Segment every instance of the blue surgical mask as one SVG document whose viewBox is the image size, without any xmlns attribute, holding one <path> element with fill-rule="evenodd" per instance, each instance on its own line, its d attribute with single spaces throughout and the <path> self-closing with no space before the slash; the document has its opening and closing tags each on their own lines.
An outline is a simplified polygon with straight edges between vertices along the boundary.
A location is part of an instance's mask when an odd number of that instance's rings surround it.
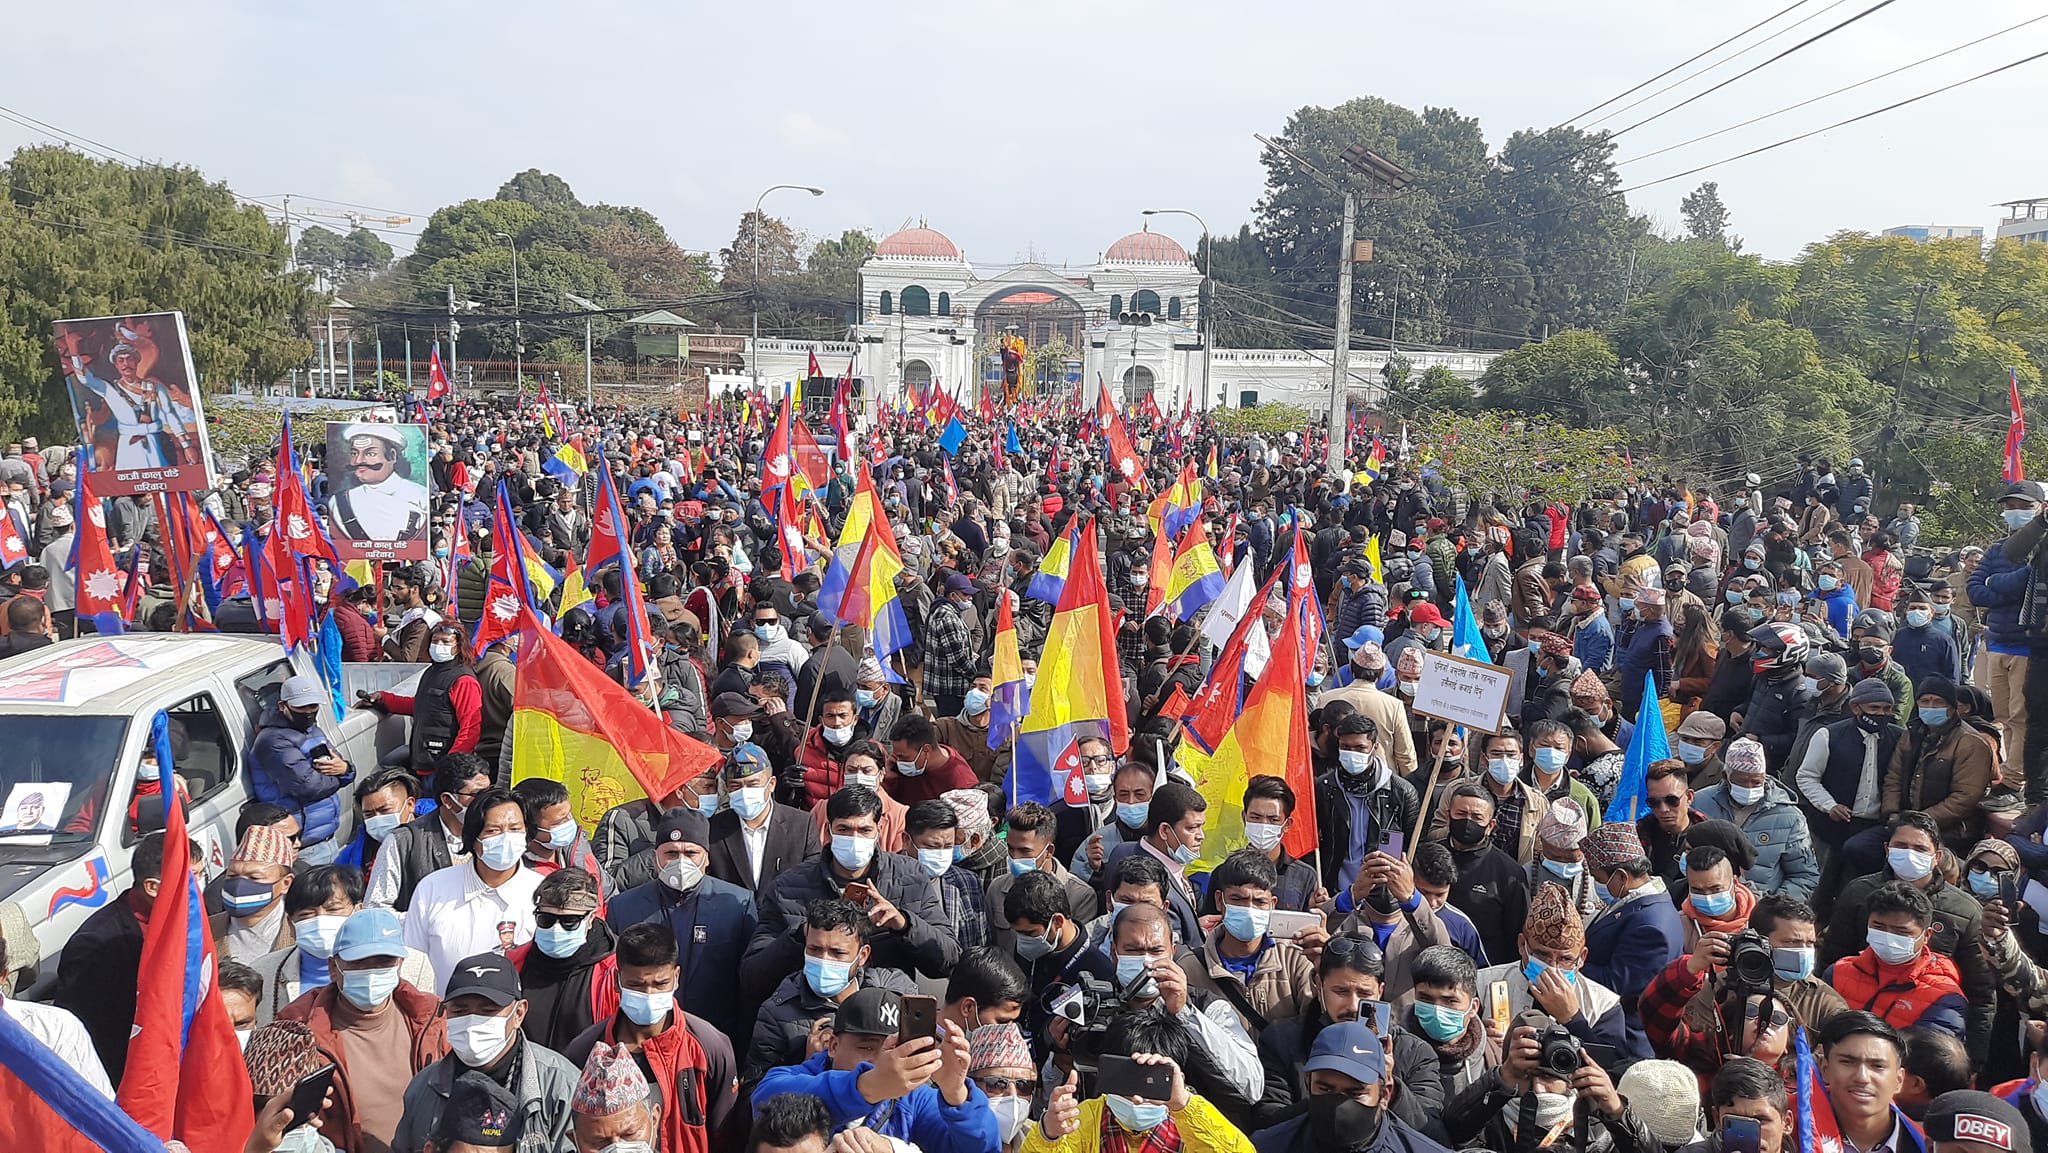
<svg viewBox="0 0 2048 1153">
<path fill-rule="evenodd" d="M 1895 934 L 1874 928 L 1868 928 L 1866 937 L 1867 942 L 1879 960 L 1894 965 L 1908 964 L 1919 955 L 1921 944 L 1919 938 Z"/>
<path fill-rule="evenodd" d="M 152 758 L 138 762 L 137 779 L 144 782 L 154 782 L 160 780 L 161 773 L 159 763 Z"/>
<path fill-rule="evenodd" d="M 931 877 L 937 878 L 948 871 L 956 860 L 955 854 L 956 850 L 952 848 L 942 849 L 917 849 L 917 858 Z"/>
<path fill-rule="evenodd" d="M 1547 775 L 1553 775 L 1561 771 L 1566 765 L 1569 755 L 1567 750 L 1546 746 L 1538 746 L 1532 750 L 1532 756 L 1537 768 Z"/>
<path fill-rule="evenodd" d="M 650 992 L 621 988 L 619 992 L 621 1010 L 628 1019 L 640 1026 L 650 1026 L 658 1023 L 667 1017 L 674 1007 L 675 990 Z"/>
<path fill-rule="evenodd" d="M 398 967 L 343 971 L 339 974 L 341 994 L 358 1009 L 369 1011 L 384 1003 L 394 992 L 400 981 Z"/>
<path fill-rule="evenodd" d="M 572 956 L 582 948 L 587 941 L 590 919 L 586 918 L 573 929 L 556 926 L 538 927 L 534 933 L 534 942 L 541 952 L 552 958 L 562 959 Z"/>
<path fill-rule="evenodd" d="M 1167 1105 L 1155 1103 L 1140 1104 L 1120 1095 L 1108 1094 L 1104 1098 L 1116 1122 L 1128 1132 L 1145 1132 L 1157 1127 L 1167 1119 Z"/>
<path fill-rule="evenodd" d="M 571 819 L 560 823 L 546 830 L 546 842 L 551 848 L 562 850 L 570 848 L 574 845 L 578 831 L 578 827 L 575 821 Z"/>
<path fill-rule="evenodd" d="M 1116 958 L 1116 977 L 1119 987 L 1127 986 L 1138 978 L 1146 969 L 1150 962 L 1150 958 L 1142 955 L 1121 955 Z"/>
<path fill-rule="evenodd" d="M 2002 511 L 2002 519 L 2008 529 L 2016 531 L 2024 527 L 2035 517 L 2036 513 L 2032 510 L 2022 510 L 2008 509 Z"/>
<path fill-rule="evenodd" d="M 1137 802 L 1118 802 L 1115 806 L 1116 819 L 1122 825 L 1128 828 L 1143 829 L 1149 812 L 1149 801 L 1139 801 Z"/>
<path fill-rule="evenodd" d="M 1039 863 L 1037 858 L 1013 858 L 1008 859 L 1009 872 L 1013 876 L 1020 876 L 1039 870 Z"/>
<path fill-rule="evenodd" d="M 1916 881 L 1926 877 L 1933 871 L 1934 854 L 1905 848 L 1890 847 L 1886 854 L 1887 863 L 1896 876 L 1905 881 Z"/>
<path fill-rule="evenodd" d="M 866 689 L 856 689 L 856 701 L 858 706 L 863 709 L 873 707 L 879 698 L 879 693 Z"/>
<path fill-rule="evenodd" d="M 1930 610 L 1908 610 L 1905 614 L 1905 620 L 1908 627 L 1915 628 L 1923 628 L 1931 622 L 1932 614 Z"/>
<path fill-rule="evenodd" d="M 1801 676 L 1801 683 L 1802 687 L 1808 694 L 1817 694 L 1819 691 L 1819 686 L 1816 678 L 1809 676 Z"/>
<path fill-rule="evenodd" d="M 1788 981 L 1805 979 L 1813 974 L 1815 962 L 1815 950 L 1809 947 L 1801 948 L 1773 948 L 1772 954 L 1775 977 Z"/>
<path fill-rule="evenodd" d="M 1527 982 L 1533 985 L 1550 966 L 1540 960 L 1534 958 L 1530 958 L 1525 961 L 1522 972 Z M 1576 983 L 1576 970 L 1559 969 L 1568 983 Z"/>
<path fill-rule="evenodd" d="M 1946 706 L 1929 707 L 1923 706 L 1918 708 L 1918 716 L 1923 725 L 1932 728 L 1938 728 L 1949 722 L 1949 710 Z"/>
<path fill-rule="evenodd" d="M 1169 854 L 1175 862 L 1184 865 L 1192 863 L 1198 855 L 1196 849 L 1176 840 Z"/>
<path fill-rule="evenodd" d="M 849 835 L 833 834 L 831 838 L 831 849 L 834 859 L 845 869 L 858 870 L 866 867 L 874 855 L 877 839 L 873 837 L 861 837 Z"/>
<path fill-rule="evenodd" d="M 1239 941 L 1248 943 L 1262 940 L 1266 934 L 1270 919 L 1271 910 L 1248 906 L 1226 905 L 1222 913 L 1222 926 L 1228 934 Z"/>
<path fill-rule="evenodd" d="M 803 969 L 806 980 L 810 987 L 821 996 L 832 997 L 843 991 L 850 982 L 853 967 L 851 962 L 839 961 L 821 957 L 805 956 Z"/>
<path fill-rule="evenodd" d="M 403 818 L 398 812 L 397 813 L 375 814 L 364 817 L 362 823 L 365 833 L 372 842 L 381 842 L 401 825 Z"/>
<path fill-rule="evenodd" d="M 1681 740 L 1677 744 L 1677 750 L 1678 758 L 1687 765 L 1698 764 L 1704 761 L 1707 751 L 1705 746 Z"/>
<path fill-rule="evenodd" d="M 1724 916 L 1735 910 L 1736 900 L 1733 889 L 1718 893 L 1691 893 L 1688 899 L 1695 909 L 1703 915 L 1714 917 Z"/>
<path fill-rule="evenodd" d="M 1596 897 L 1605 905 L 1613 905 L 1618 899 L 1617 895 L 1611 892 L 1604 883 L 1596 880 L 1593 887 Z"/>
<path fill-rule="evenodd" d="M 1339 768 L 1347 774 L 1358 775 L 1368 772 L 1373 766 L 1373 754 L 1358 750 L 1344 750 L 1340 749 L 1338 753 Z"/>
<path fill-rule="evenodd" d="M 1762 565 L 1761 559 L 1753 557 L 1745 557 L 1743 562 L 1745 569 L 1752 571 L 1760 569 Z"/>
<path fill-rule="evenodd" d="M 964 695 L 962 709 L 963 715 L 974 716 L 988 710 L 990 699 L 990 695 L 987 691 L 979 689 L 971 689 Z"/>
<path fill-rule="evenodd" d="M 1787 590 L 1780 590 L 1775 595 L 1775 602 L 1779 605 L 1788 607 L 1797 604 L 1800 595 L 1795 591 Z"/>
<path fill-rule="evenodd" d="M 525 849 L 525 836 L 523 832 L 505 832 L 482 837 L 477 841 L 477 854 L 486 866 L 495 870 L 511 869 L 518 864 Z"/>
<path fill-rule="evenodd" d="M 1994 874 L 1972 870 L 1965 875 L 1971 893 L 1981 899 L 1989 899 L 1997 896 L 1999 892 L 1999 878 Z"/>
<path fill-rule="evenodd" d="M 1561 862 L 1545 859 L 1542 863 L 1544 869 L 1561 879 L 1567 882 L 1575 881 L 1584 871 L 1584 862 Z"/>
<path fill-rule="evenodd" d="M 695 808 L 703 816 L 708 818 L 716 814 L 720 807 L 720 799 L 715 790 L 706 794 L 702 794 L 697 797 Z"/>
<path fill-rule="evenodd" d="M 733 810 L 743 819 L 750 820 L 758 816 L 768 806 L 767 790 L 759 786 L 750 786 L 731 790 L 728 794 L 728 800 Z"/>
<path fill-rule="evenodd" d="M 1621 597 L 1619 600 L 1619 608 L 1621 613 L 1625 615 L 1633 611 L 1635 604 L 1635 599 L 1628 597 Z"/>
<path fill-rule="evenodd" d="M 1823 574 L 1816 578 L 1816 587 L 1822 591 L 1832 591 L 1839 587 L 1840 581 L 1838 577 L 1828 574 Z"/>
<path fill-rule="evenodd" d="M 1746 595 L 1744 590 L 1738 589 L 1730 589 L 1725 591 L 1724 596 L 1726 603 L 1730 605 L 1734 605 L 1741 604 L 1744 600 Z"/>
<path fill-rule="evenodd" d="M 1520 774 L 1521 762 L 1500 757 L 1495 757 L 1488 760 L 1488 772 L 1495 781 L 1504 785 L 1514 782 Z"/>
<path fill-rule="evenodd" d="M 1462 1035 L 1467 1027 L 1467 1015 L 1465 1011 L 1419 1001 L 1413 1004 L 1417 1021 L 1424 1033 L 1437 1042 L 1447 1042 Z"/>
</svg>

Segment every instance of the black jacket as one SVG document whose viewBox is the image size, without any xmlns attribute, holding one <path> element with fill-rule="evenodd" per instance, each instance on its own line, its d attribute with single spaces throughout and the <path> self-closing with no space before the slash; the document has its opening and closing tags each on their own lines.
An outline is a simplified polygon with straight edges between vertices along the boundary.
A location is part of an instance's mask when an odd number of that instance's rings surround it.
<svg viewBox="0 0 2048 1153">
<path fill-rule="evenodd" d="M 915 858 L 877 851 L 862 879 L 903 914 L 906 924 L 902 929 L 876 932 L 872 938 L 870 964 L 933 977 L 946 977 L 959 953 L 954 926 L 945 924 L 936 882 Z M 831 870 L 833 857 L 824 853 L 776 876 L 759 898 L 759 923 L 743 957 L 742 994 L 752 1004 L 763 1000 L 788 975 L 801 969 L 805 907 L 812 901 L 841 895 L 845 885 Z"/>
<path fill-rule="evenodd" d="M 1252 1109 L 1252 1124 L 1262 1130 L 1304 1113 L 1308 1097 L 1302 1065 L 1309 1059 L 1314 1042 L 1326 1024 L 1320 1011 L 1313 1016 L 1297 1016 L 1270 1022 L 1257 1036 L 1256 1043 L 1265 1078 L 1263 1099 Z M 1438 1055 L 1428 1043 L 1397 1025 L 1392 1032 L 1395 1078 L 1402 1086 L 1392 1108 L 1392 1115 L 1418 1129 L 1443 1110 L 1444 1100 Z"/>
<path fill-rule="evenodd" d="M 1774 772 L 1786 763 L 1802 718 L 1811 708 L 1814 694 L 1803 686 L 1799 669 L 1791 669 L 1788 675 L 1781 674 L 1771 678 L 1759 677 L 1754 681 L 1749 699 L 1743 709 L 1743 723 L 1740 735 L 1754 735 L 1764 747 L 1768 767 Z"/>
<path fill-rule="evenodd" d="M 1530 895 L 1527 871 L 1510 856 L 1489 844 L 1477 850 L 1452 852 L 1459 876 L 1452 884 L 1448 900 L 1472 921 L 1489 958 L 1512 958 L 1519 954 L 1518 942 L 1527 913 Z"/>
<path fill-rule="evenodd" d="M 1714 670 L 1699 705 L 1700 710 L 1718 717 L 1725 723 L 1731 715 L 1745 706 L 1750 698 L 1754 681 L 1753 666 L 1749 654 L 1737 654 L 1723 650 L 1717 658 Z"/>
<path fill-rule="evenodd" d="M 1446 1147 L 1405 1121 L 1401 1115 L 1400 1100 L 1406 1096 L 1405 1090 L 1397 1096 L 1393 1115 L 1384 1120 L 1375 1139 L 1356 1153 L 1451 1153 Z M 1336 1150 L 1324 1149 L 1315 1139 L 1306 1116 L 1301 1115 L 1250 1134 L 1255 1153 L 1341 1153 Z"/>
<path fill-rule="evenodd" d="M 1533 1133 L 1519 1141 L 1502 1114 L 1518 1096 L 1504 1085 L 1497 1067 L 1450 1101 L 1436 1122 L 1425 1133 L 1457 1149 L 1484 1148 L 1500 1153 L 1534 1153 L 1542 1135 Z M 1621 1118 L 1607 1119 L 1581 1100 L 1576 1114 L 1578 1121 L 1549 1146 L 1559 1150 L 1582 1150 L 1586 1153 L 1662 1153 L 1663 1147 L 1633 1110 L 1625 1106 Z M 1584 1144 L 1578 1143 L 1577 1130 L 1581 1124 L 1585 1129 Z"/>
<path fill-rule="evenodd" d="M 729 808 L 718 813 L 710 820 L 709 843 L 706 848 L 709 859 L 708 874 L 741 887 L 754 894 L 757 904 L 763 900 L 777 878 L 786 871 L 809 862 L 820 854 L 820 844 L 812 818 L 803 811 L 772 801 L 758 884 L 752 871 L 739 815 Z"/>
<path fill-rule="evenodd" d="M 1319 843 L 1324 849 L 1321 855 L 1322 879 L 1325 889 L 1334 895 L 1344 888 L 1340 876 L 1351 839 L 1351 807 L 1346 798 L 1348 789 L 1341 770 L 1320 775 L 1315 780 L 1315 800 Z M 1383 844 L 1387 833 L 1398 832 L 1404 839 L 1414 833 L 1420 804 L 1415 786 L 1405 779 L 1389 772 L 1388 785 L 1370 793 L 1367 802 L 1377 840 Z"/>
<path fill-rule="evenodd" d="M 132 890 L 93 912 L 66 943 L 58 970 L 58 979 L 51 1001 L 75 1014 L 84 1025 L 111 1084 L 118 1088 L 123 1075 L 136 1008 L 136 995 L 144 929 L 131 907 Z"/>
</svg>

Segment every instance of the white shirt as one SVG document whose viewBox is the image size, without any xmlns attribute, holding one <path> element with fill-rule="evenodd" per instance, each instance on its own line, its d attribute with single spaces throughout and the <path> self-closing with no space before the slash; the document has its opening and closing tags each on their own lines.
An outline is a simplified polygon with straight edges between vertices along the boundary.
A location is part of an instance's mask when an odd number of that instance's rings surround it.
<svg viewBox="0 0 2048 1153">
<path fill-rule="evenodd" d="M 757 828 L 741 820 L 741 831 L 748 858 L 748 867 L 753 884 L 758 887 L 770 821 L 765 818 Z"/>
<path fill-rule="evenodd" d="M 1811 804 L 1823 814 L 1840 803 L 1825 787 L 1821 779 L 1830 757 L 1830 739 L 1828 729 L 1822 726 L 1812 734 L 1796 776 L 1800 790 Z M 1864 743 L 1862 766 L 1854 798 L 1849 807 L 1854 818 L 1873 819 L 1880 817 L 1880 768 L 1877 763 L 1879 734 L 1859 731 Z"/>
<path fill-rule="evenodd" d="M 369 878 L 366 884 L 365 905 L 394 909 L 401 889 L 400 863 L 403 853 L 380 851 L 377 855 Z M 460 834 L 448 834 L 444 823 L 438 826 L 450 851 L 452 864 L 466 864 L 470 858 L 462 850 Z"/>
<path fill-rule="evenodd" d="M 342 521 L 344 514 L 350 514 L 371 540 L 392 540 L 416 538 L 423 534 L 428 514 L 429 496 L 425 486 L 395 473 L 376 483 L 354 485 L 335 494 L 329 501 L 330 522 Z"/>
<path fill-rule="evenodd" d="M 8 996 L 0 1005 L 11 1017 L 78 1074 L 95 1090 L 111 1101 L 115 1094 L 84 1026 L 71 1012 L 56 1006 L 33 1003 Z"/>
<path fill-rule="evenodd" d="M 494 888 L 486 884 L 469 862 L 435 871 L 419 881 L 403 920 L 404 944 L 427 954 L 432 970 L 444 984 L 462 959 L 485 952 L 507 953 L 510 949 L 531 939 L 534 926 L 534 896 L 543 875 L 521 864 L 503 884 Z"/>
</svg>

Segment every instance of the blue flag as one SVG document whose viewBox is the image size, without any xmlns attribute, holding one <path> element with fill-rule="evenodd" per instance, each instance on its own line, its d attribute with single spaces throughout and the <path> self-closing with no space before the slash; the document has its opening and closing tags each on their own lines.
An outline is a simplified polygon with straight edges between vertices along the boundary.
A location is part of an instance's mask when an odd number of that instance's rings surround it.
<svg viewBox="0 0 2048 1153">
<path fill-rule="evenodd" d="M 1644 688 L 1631 739 L 1625 754 L 1624 767 L 1613 798 L 1604 816 L 1605 821 L 1633 821 L 1650 810 L 1647 801 L 1647 770 L 1651 763 L 1670 758 L 1671 754 L 1653 671 L 1646 671 Z"/>
<path fill-rule="evenodd" d="M 1006 453 L 1022 456 L 1023 450 L 1013 423 L 1007 425 L 1007 434 L 1005 446 Z"/>
<path fill-rule="evenodd" d="M 1464 581 L 1461 575 L 1455 577 L 1455 600 L 1453 625 L 1452 654 L 1483 662 L 1490 662 L 1489 652 L 1472 610 Z"/>
</svg>

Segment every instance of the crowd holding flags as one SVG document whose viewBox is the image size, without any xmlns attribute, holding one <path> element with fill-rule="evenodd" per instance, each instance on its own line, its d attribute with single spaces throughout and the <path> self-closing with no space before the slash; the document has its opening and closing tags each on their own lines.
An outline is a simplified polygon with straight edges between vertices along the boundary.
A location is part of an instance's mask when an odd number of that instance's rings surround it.
<svg viewBox="0 0 2048 1153">
<path fill-rule="evenodd" d="M 1104 738 L 1119 756 L 1128 748 L 1129 736 L 1116 643 L 1116 628 L 1101 571 L 1095 522 L 1078 518 L 1081 522 L 1074 540 L 1072 559 L 1048 632 L 1026 716 L 1017 733 L 1010 776 L 1004 791 L 1015 802 L 1065 799 L 1074 804 L 1087 802 L 1076 755 L 1079 739 L 1091 736 Z"/>
</svg>

